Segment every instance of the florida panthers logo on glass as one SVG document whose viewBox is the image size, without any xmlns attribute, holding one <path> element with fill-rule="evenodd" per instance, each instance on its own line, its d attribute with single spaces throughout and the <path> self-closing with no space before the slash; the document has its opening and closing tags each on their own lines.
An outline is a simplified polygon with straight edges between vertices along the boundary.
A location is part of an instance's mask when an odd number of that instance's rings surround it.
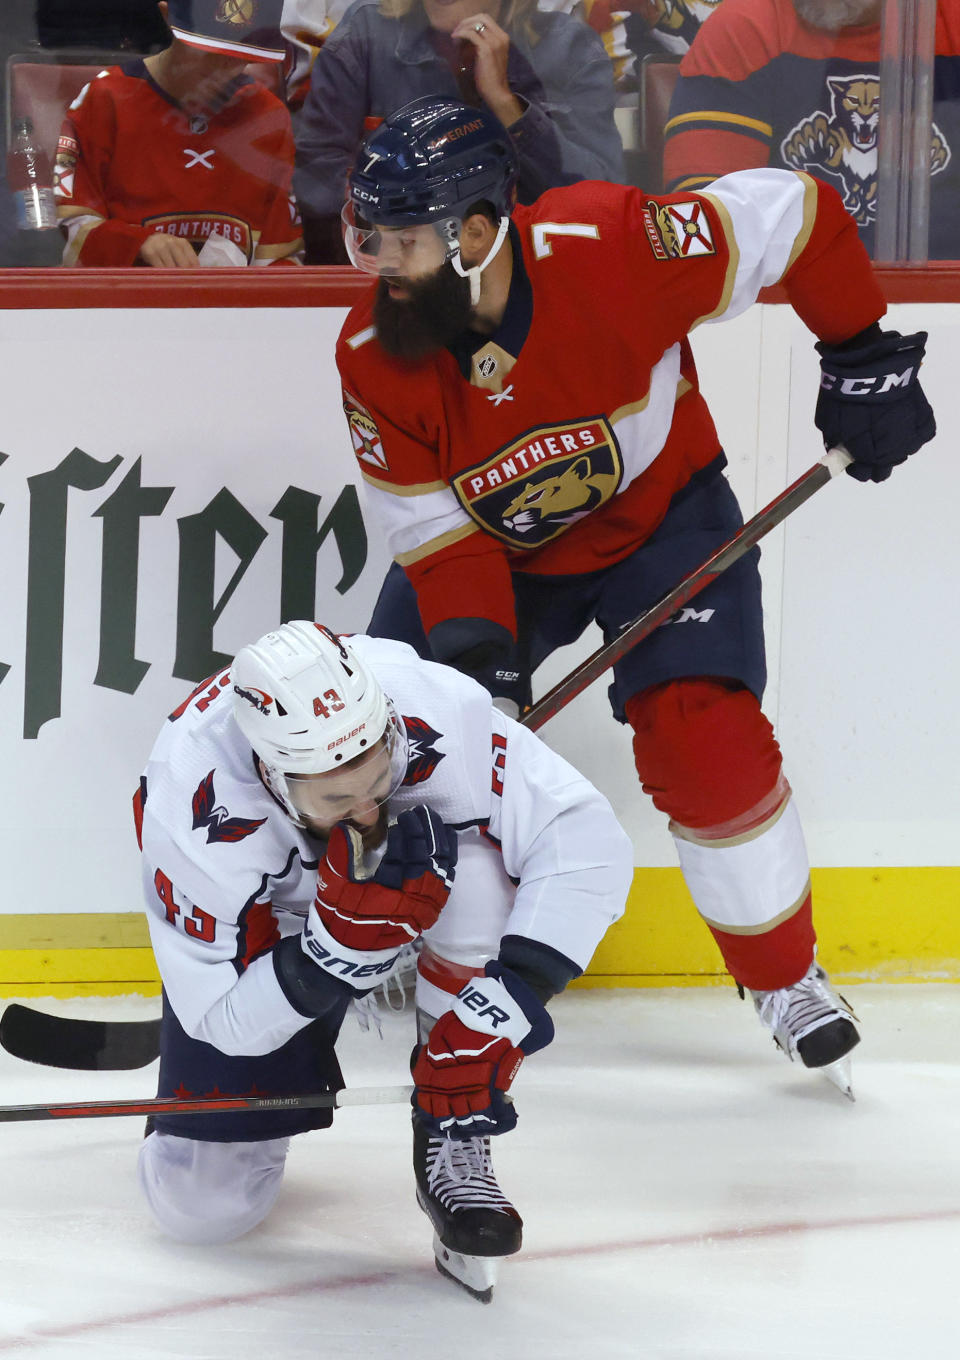
<svg viewBox="0 0 960 1360">
<path fill-rule="evenodd" d="M 407 771 L 403 782 L 405 786 L 421 783 L 429 778 L 445 755 L 436 749 L 435 743 L 441 739 L 441 735 L 422 719 L 403 715 L 403 721 L 408 740 L 408 762 Z"/>
<path fill-rule="evenodd" d="M 622 456 L 613 432 L 605 418 L 599 417 L 564 425 L 538 427 L 485 461 L 459 474 L 451 484 L 464 509 L 489 532 L 514 547 L 533 549 L 546 543 L 613 497 L 623 476 Z"/>
<path fill-rule="evenodd" d="M 720 0 L 637 0 L 631 8 L 640 15 L 660 45 L 673 52 L 683 52 L 693 40 L 698 28 L 718 4 Z"/>
<path fill-rule="evenodd" d="M 876 215 L 880 83 L 876 74 L 863 73 L 845 77 L 827 77 L 826 84 L 829 100 L 829 111 L 816 110 L 794 126 L 780 145 L 784 163 L 794 169 L 835 176 L 839 181 L 845 208 L 861 226 L 874 222 Z M 935 123 L 931 127 L 930 174 L 937 174 L 946 167 L 952 152 Z"/>
</svg>

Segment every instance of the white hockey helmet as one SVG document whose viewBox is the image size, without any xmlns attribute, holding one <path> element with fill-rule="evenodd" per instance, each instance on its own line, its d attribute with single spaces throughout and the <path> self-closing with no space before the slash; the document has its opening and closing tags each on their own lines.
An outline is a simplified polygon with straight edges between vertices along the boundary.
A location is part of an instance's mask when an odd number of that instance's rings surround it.
<svg viewBox="0 0 960 1360">
<path fill-rule="evenodd" d="M 299 796 L 321 776 L 330 775 L 332 791 L 341 786 L 375 805 L 386 801 L 402 783 L 407 767 L 407 741 L 403 724 L 373 673 L 346 642 L 323 625 L 300 619 L 285 624 L 239 651 L 232 666 L 234 717 L 261 762 L 266 782 L 298 826 L 324 802 L 315 789 L 309 797 Z M 345 777 L 333 777 L 342 770 Z"/>
</svg>

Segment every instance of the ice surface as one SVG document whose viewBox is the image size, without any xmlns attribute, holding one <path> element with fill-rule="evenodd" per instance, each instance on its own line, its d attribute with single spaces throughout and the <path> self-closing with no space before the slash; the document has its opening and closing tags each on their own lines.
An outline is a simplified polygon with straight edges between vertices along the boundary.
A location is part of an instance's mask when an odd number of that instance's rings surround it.
<svg viewBox="0 0 960 1360">
<path fill-rule="evenodd" d="M 553 1004 L 559 1033 L 552 1047 L 527 1062 L 515 1088 L 521 1124 L 494 1146 L 499 1179 L 526 1219 L 524 1251 L 504 1264 L 491 1306 L 476 1304 L 433 1270 L 430 1225 L 414 1203 L 406 1108 L 345 1109 L 332 1129 L 294 1139 L 281 1198 L 265 1224 L 241 1241 L 221 1248 L 189 1248 L 163 1240 L 141 1207 L 134 1171 L 142 1118 L 5 1125 L 0 1131 L 0 1354 L 127 1360 L 174 1356 L 202 1360 L 263 1356 L 270 1360 L 454 1360 L 479 1353 L 519 1360 L 753 1360 L 954 1360 L 960 1352 L 956 1265 L 960 1259 L 960 987 L 868 985 L 846 989 L 863 1023 L 864 1041 L 853 1057 L 857 1104 L 779 1054 L 732 989 L 572 993 Z M 153 1095 L 155 1071 L 84 1074 L 35 1068 L 0 1053 L 3 1104 Z M 387 1015 L 382 1040 L 347 1020 L 341 1050 L 348 1084 L 394 1084 L 406 1080 L 413 1017 Z M 153 1014 L 153 1002 L 115 999 L 38 1005 L 99 1018 Z"/>
</svg>

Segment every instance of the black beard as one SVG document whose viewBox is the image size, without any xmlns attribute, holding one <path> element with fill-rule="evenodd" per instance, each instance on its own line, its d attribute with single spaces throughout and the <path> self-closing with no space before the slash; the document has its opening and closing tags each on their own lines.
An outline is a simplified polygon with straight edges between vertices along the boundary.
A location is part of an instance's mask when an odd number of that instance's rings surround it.
<svg viewBox="0 0 960 1360">
<path fill-rule="evenodd" d="M 383 803 L 380 808 L 377 820 L 371 827 L 354 827 L 360 834 L 364 852 L 369 854 L 385 841 L 389 825 L 389 810 L 388 803 Z"/>
<path fill-rule="evenodd" d="M 365 827 L 357 825 L 350 818 L 344 819 L 345 823 L 353 828 L 360 836 L 364 855 L 374 851 L 385 841 L 389 827 L 389 804 L 385 803 L 380 806 L 377 819 L 372 826 Z M 310 817 L 302 816 L 304 827 L 311 837 L 326 843 L 333 828 L 325 826 Z"/>
<path fill-rule="evenodd" d="M 403 280 L 403 285 L 410 295 L 405 301 L 391 299 L 388 292 L 389 284 L 385 278 L 379 279 L 373 314 L 379 342 L 389 354 L 413 362 L 418 361 L 448 345 L 468 327 L 472 311 L 469 280 L 459 276 L 448 261 L 432 275 L 421 281 Z"/>
</svg>

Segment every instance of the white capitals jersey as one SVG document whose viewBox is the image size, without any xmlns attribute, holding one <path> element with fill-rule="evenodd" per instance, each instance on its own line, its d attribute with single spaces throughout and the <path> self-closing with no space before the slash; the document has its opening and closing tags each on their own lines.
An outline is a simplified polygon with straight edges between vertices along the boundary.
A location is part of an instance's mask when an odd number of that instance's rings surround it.
<svg viewBox="0 0 960 1360">
<path fill-rule="evenodd" d="M 504 933 L 546 944 L 584 969 L 607 927 L 622 914 L 632 873 L 632 848 L 607 802 L 590 783 L 532 733 L 495 710 L 485 689 L 450 668 L 422 661 L 407 644 L 358 636 L 350 644 L 373 671 L 406 723 L 410 747 L 407 778 L 391 803 L 391 814 L 425 803 L 459 831 L 459 863 L 454 887 L 437 923 L 426 935 L 433 952 L 460 963 L 495 956 Z M 233 717 L 232 685 L 228 669 L 202 684 L 168 720 L 151 753 L 141 788 L 143 886 L 153 947 L 169 1000 L 186 1031 L 231 1055 L 273 1052 L 310 1021 L 288 1002 L 274 972 L 271 949 L 283 936 L 300 931 L 315 895 L 317 867 L 325 845 L 294 826 L 259 778 L 255 757 Z"/>
</svg>

